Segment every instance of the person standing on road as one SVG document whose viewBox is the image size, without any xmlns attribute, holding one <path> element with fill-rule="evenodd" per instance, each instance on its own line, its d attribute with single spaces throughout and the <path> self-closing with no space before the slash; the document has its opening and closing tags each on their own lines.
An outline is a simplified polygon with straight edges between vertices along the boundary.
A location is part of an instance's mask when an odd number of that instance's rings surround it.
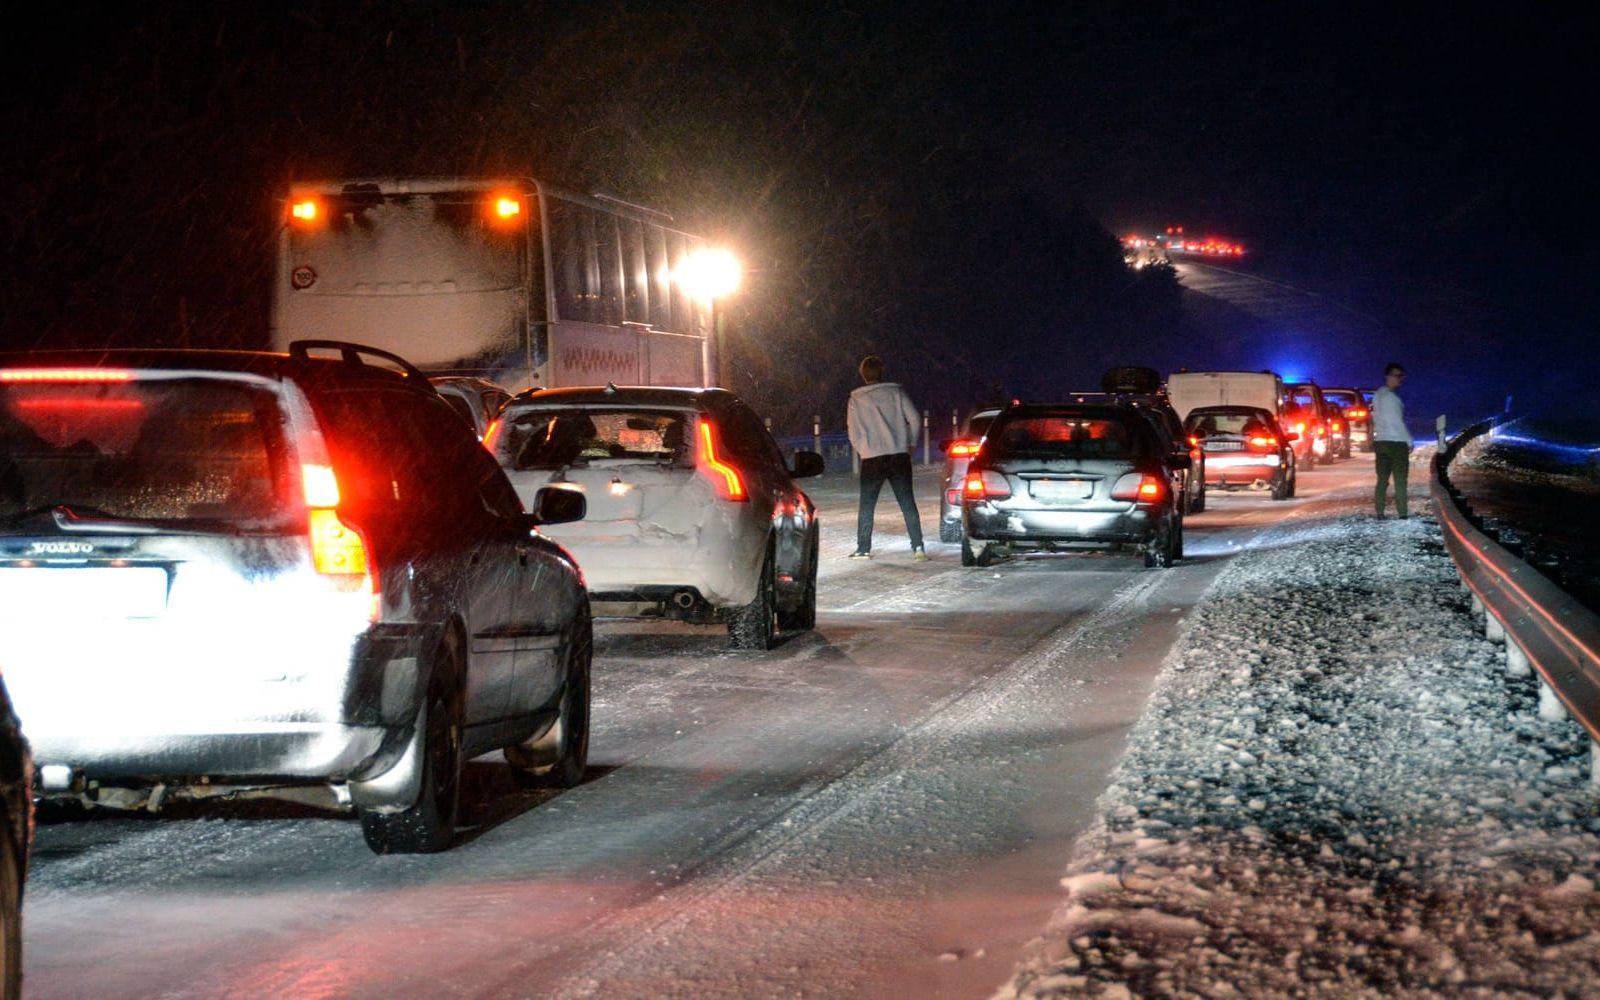
<svg viewBox="0 0 1600 1000">
<path fill-rule="evenodd" d="M 882 381 L 885 369 L 883 360 L 874 354 L 863 359 L 858 369 L 864 384 L 852 391 L 848 402 L 847 427 L 850 442 L 860 459 L 860 498 L 857 547 L 851 558 L 870 559 L 876 503 L 885 480 L 890 484 L 905 519 L 914 559 L 927 560 L 918 512 L 913 494 L 911 452 L 915 445 L 921 417 L 906 391 L 899 384 Z"/>
<path fill-rule="evenodd" d="M 1374 392 L 1371 409 L 1373 437 L 1377 479 L 1374 498 L 1377 517 L 1384 518 L 1388 480 L 1393 479 L 1397 514 L 1402 520 L 1408 517 L 1407 489 L 1410 453 L 1414 441 L 1404 421 L 1404 404 L 1397 391 L 1406 376 L 1401 364 L 1391 362 L 1385 368 L 1385 385 Z"/>
</svg>

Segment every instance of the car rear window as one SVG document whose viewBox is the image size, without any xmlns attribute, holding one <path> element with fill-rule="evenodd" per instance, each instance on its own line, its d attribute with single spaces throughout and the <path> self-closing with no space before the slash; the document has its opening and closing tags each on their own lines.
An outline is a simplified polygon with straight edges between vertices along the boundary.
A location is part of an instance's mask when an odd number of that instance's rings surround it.
<svg viewBox="0 0 1600 1000">
<path fill-rule="evenodd" d="M 1197 431 L 1205 436 L 1228 435 L 1237 435 L 1241 436 L 1272 431 L 1263 414 L 1252 412 L 1227 413 L 1192 415 L 1187 423 L 1190 431 Z"/>
<path fill-rule="evenodd" d="M 1348 408 L 1357 406 L 1359 401 L 1356 393 L 1336 390 L 1325 390 L 1323 395 L 1326 400 L 1342 408 Z"/>
<path fill-rule="evenodd" d="M 7 381 L 0 384 L 0 519 L 13 519 L 64 504 L 82 516 L 164 521 L 226 522 L 235 525 L 283 519 L 289 480 L 283 470 L 282 419 L 272 392 L 232 381 L 198 379 L 160 380 L 136 378 L 124 381 Z"/>
<path fill-rule="evenodd" d="M 997 454 L 1002 457 L 1056 459 L 1130 458 L 1135 448 L 1133 433 L 1125 422 L 1112 418 L 1098 418 L 1069 415 L 1018 416 L 1005 420 L 988 439 L 996 442 Z"/>
<path fill-rule="evenodd" d="M 676 462 L 687 458 L 691 441 L 688 424 L 691 415 L 685 412 L 614 408 L 524 408 L 504 412 L 500 431 L 494 441 L 494 454 L 504 467 L 514 470 L 549 470 L 612 461 Z"/>
</svg>

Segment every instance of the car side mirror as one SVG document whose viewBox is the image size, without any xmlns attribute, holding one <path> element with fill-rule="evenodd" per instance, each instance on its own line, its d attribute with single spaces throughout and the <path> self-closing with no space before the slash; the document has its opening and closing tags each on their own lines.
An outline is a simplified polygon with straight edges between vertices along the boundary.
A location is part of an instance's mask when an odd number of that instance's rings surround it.
<svg viewBox="0 0 1600 1000">
<path fill-rule="evenodd" d="M 809 451 L 796 451 L 790 472 L 793 478 L 808 478 L 822 474 L 825 469 L 825 463 L 822 455 Z"/>
<path fill-rule="evenodd" d="M 1193 461 L 1191 456 L 1186 452 L 1174 452 L 1169 458 L 1169 465 L 1176 470 L 1190 470 L 1193 466 Z"/>
<path fill-rule="evenodd" d="M 537 491 L 529 516 L 533 527 L 574 522 L 585 518 L 587 511 L 586 497 L 579 491 L 561 487 L 543 487 Z"/>
</svg>

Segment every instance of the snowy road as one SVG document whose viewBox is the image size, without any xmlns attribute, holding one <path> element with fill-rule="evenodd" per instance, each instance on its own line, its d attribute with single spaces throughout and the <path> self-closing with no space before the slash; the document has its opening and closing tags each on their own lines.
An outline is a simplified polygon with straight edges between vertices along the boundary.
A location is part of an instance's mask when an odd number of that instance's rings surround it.
<svg viewBox="0 0 1600 1000">
<path fill-rule="evenodd" d="M 829 481 L 814 491 L 823 511 L 825 536 L 819 631 L 765 655 L 729 654 L 719 632 L 675 626 L 605 625 L 598 635 L 594 740 L 587 783 L 558 797 L 517 792 L 492 758 L 471 765 L 465 842 L 444 856 L 374 858 L 350 816 L 267 803 L 190 809 L 176 816 L 56 820 L 40 828 L 24 916 L 31 997 L 274 995 L 986 995 L 1009 976 L 1020 949 L 1043 925 L 1060 893 L 1056 881 L 1071 842 L 1086 826 L 1181 621 L 1222 567 L 1272 525 L 1316 508 L 1320 496 L 1371 475 L 1361 458 L 1302 477 L 1301 499 L 1276 505 L 1259 496 L 1221 496 L 1188 523 L 1188 562 L 1174 571 L 1143 571 L 1134 556 L 1071 556 L 963 571 L 952 546 L 931 546 L 933 562 L 912 564 L 891 502 L 880 505 L 878 560 L 849 563 L 853 509 L 846 481 Z M 924 524 L 932 526 L 935 494 L 923 476 Z"/>
</svg>

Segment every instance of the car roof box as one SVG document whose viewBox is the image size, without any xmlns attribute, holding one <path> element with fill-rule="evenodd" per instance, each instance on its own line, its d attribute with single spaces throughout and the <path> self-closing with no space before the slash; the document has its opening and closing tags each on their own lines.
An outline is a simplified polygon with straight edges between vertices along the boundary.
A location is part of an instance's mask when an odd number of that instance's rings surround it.
<svg viewBox="0 0 1600 1000">
<path fill-rule="evenodd" d="M 1101 380 L 1101 387 L 1103 392 L 1121 394 L 1154 395 L 1160 393 L 1162 381 L 1160 373 L 1153 368 L 1138 366 L 1119 366 L 1107 369 Z"/>
</svg>

